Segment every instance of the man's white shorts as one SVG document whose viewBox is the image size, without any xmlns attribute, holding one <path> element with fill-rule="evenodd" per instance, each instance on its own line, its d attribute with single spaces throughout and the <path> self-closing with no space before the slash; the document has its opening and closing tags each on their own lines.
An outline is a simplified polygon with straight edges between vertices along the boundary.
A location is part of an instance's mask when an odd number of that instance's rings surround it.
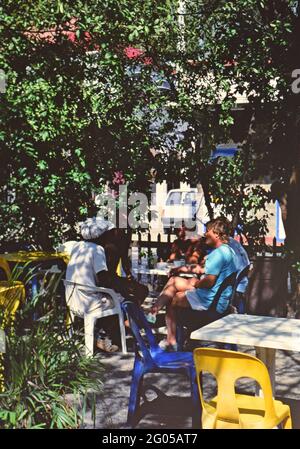
<svg viewBox="0 0 300 449">
<path fill-rule="evenodd" d="M 196 292 L 196 289 L 194 288 L 185 291 L 185 294 L 190 305 L 193 310 L 206 310 L 203 306 L 200 301 L 200 299 Z"/>
</svg>

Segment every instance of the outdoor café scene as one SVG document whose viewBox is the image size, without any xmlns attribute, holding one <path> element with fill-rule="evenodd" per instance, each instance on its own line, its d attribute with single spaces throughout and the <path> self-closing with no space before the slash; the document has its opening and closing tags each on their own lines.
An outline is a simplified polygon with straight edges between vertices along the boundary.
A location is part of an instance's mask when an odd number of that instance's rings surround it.
<svg viewBox="0 0 300 449">
<path fill-rule="evenodd" d="M 298 40 L 300 29 L 300 1 L 222 1 L 171 0 L 162 3 L 149 0 L 71 1 L 7 2 L 0 6 L 0 42 L 0 429 L 128 429 L 191 429 L 300 429 L 300 100 L 300 62 Z"/>
</svg>

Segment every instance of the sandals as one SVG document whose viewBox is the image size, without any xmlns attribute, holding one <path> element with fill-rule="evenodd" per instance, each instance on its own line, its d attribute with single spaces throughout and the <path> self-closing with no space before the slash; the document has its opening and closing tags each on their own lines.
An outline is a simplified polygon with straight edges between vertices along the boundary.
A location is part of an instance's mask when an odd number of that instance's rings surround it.
<svg viewBox="0 0 300 449">
<path fill-rule="evenodd" d="M 174 352 L 178 351 L 178 345 L 177 343 L 173 344 L 169 344 L 166 339 L 159 341 L 159 347 L 165 351 L 170 352 Z"/>
<path fill-rule="evenodd" d="M 96 344 L 97 348 L 105 352 L 106 352 L 110 353 L 119 351 L 119 347 L 116 345 L 112 344 L 112 341 L 107 337 L 103 338 L 99 338 L 97 339 Z"/>
</svg>

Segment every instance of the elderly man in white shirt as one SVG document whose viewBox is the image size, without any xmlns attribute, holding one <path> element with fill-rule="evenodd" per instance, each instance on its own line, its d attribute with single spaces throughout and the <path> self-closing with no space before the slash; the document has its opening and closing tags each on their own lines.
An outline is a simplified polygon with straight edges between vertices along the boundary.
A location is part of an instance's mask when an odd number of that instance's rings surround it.
<svg viewBox="0 0 300 449">
<path fill-rule="evenodd" d="M 94 243 L 104 232 L 113 228 L 113 224 L 106 220 L 95 218 L 90 218 L 81 224 L 81 233 L 84 241 L 75 242 L 72 247 L 66 273 L 66 281 L 91 287 L 102 286 L 107 282 L 109 276 L 104 248 L 98 244 Z M 88 289 L 79 288 L 73 285 L 66 284 L 66 300 L 69 307 L 77 315 L 82 316 L 86 313 L 96 309 L 101 306 L 101 299 L 98 293 Z M 97 339 L 97 347 L 107 352 L 114 352 L 118 350 L 118 346 L 111 344 L 111 340 L 107 336 Z"/>
</svg>

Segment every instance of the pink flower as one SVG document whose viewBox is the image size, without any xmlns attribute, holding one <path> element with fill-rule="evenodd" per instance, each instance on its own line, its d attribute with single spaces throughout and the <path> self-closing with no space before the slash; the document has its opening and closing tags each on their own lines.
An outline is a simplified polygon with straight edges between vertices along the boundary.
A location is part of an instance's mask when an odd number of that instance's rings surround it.
<svg viewBox="0 0 300 449">
<path fill-rule="evenodd" d="M 130 59 L 132 59 L 136 58 L 140 56 L 144 53 L 143 50 L 133 47 L 126 47 L 124 51 L 125 55 Z"/>
<path fill-rule="evenodd" d="M 125 179 L 122 171 L 117 171 L 115 172 L 114 173 L 114 177 L 112 181 L 112 184 L 117 185 L 125 184 Z"/>
</svg>

